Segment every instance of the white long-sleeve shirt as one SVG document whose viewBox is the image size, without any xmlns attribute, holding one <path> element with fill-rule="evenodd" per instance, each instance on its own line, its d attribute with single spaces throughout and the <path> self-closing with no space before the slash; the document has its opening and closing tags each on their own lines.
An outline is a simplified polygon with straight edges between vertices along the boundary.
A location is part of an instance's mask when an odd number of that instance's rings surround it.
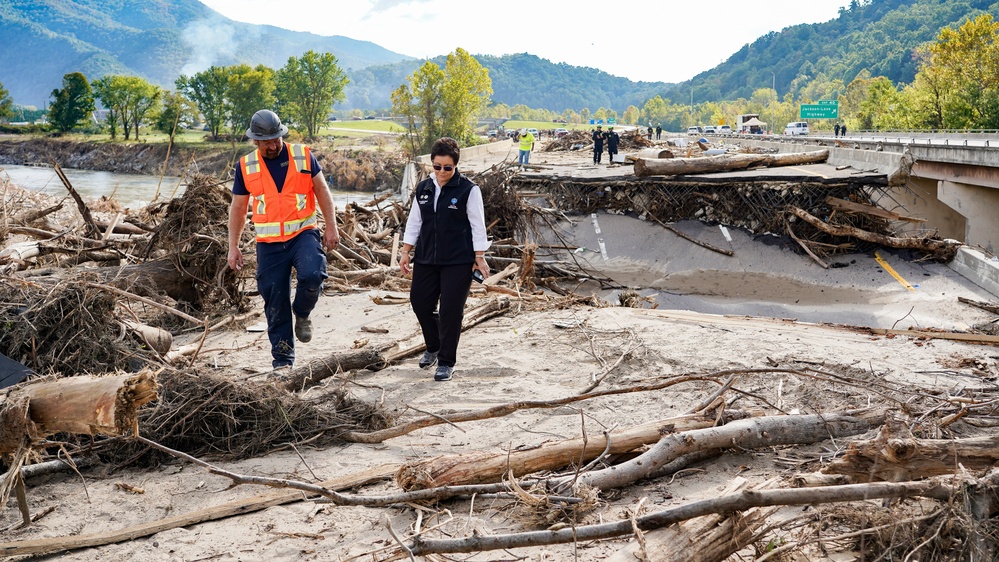
<svg viewBox="0 0 999 562">
<path fill-rule="evenodd" d="M 467 213 L 472 235 L 473 250 L 477 252 L 487 250 L 491 244 L 487 238 L 484 211 L 484 207 L 481 190 L 477 185 L 473 185 L 468 198 Z M 404 232 L 403 243 L 416 247 L 423 220 L 419 205 L 414 203 L 411 207 Z M 431 178 L 435 187 L 434 194 L 434 208 L 436 209 L 439 196 L 442 190 L 435 175 L 431 173 Z"/>
</svg>

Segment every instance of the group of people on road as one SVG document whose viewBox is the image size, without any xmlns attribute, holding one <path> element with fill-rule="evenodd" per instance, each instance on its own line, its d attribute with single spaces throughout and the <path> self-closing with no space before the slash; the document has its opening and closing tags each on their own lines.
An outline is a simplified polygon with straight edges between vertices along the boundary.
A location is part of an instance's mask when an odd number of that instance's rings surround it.
<svg viewBox="0 0 999 562">
<path fill-rule="evenodd" d="M 295 339 L 305 344 L 313 339 L 312 313 L 318 302 L 327 273 L 326 252 L 338 248 L 339 236 L 333 199 L 321 168 L 309 145 L 285 143 L 288 128 L 272 110 L 260 110 L 253 115 L 246 134 L 256 149 L 241 158 L 235 172 L 228 222 L 228 266 L 237 273 L 244 265 L 240 244 L 248 213 L 255 231 L 257 264 L 256 283 L 263 302 L 273 370 L 291 368 L 295 360 Z M 434 381 L 452 380 L 465 304 L 473 279 L 481 282 L 490 272 L 483 253 L 491 246 L 487 238 L 482 194 L 479 186 L 458 171 L 460 148 L 454 138 L 439 138 L 431 148 L 432 175 L 417 185 L 404 233 L 400 268 L 403 274 L 412 275 L 410 302 L 422 331 L 426 349 L 418 363 L 422 369 L 436 365 Z M 525 130 L 521 130 L 521 159 L 525 166 L 535 139 Z M 296 271 L 296 285 L 292 293 L 292 270 Z M 320 231 L 319 212 L 325 221 Z"/>
<path fill-rule="evenodd" d="M 847 127 L 845 124 L 841 124 L 837 123 L 834 128 L 834 136 L 837 138 L 841 136 L 845 137 L 847 133 Z"/>
<path fill-rule="evenodd" d="M 602 131 L 602 125 L 598 124 L 592 133 L 593 147 L 593 163 L 597 165 L 601 163 L 605 143 L 606 143 L 609 160 L 609 164 L 614 164 L 614 157 L 618 152 L 620 137 L 614 130 L 614 126 L 609 126 L 606 132 Z"/>
</svg>

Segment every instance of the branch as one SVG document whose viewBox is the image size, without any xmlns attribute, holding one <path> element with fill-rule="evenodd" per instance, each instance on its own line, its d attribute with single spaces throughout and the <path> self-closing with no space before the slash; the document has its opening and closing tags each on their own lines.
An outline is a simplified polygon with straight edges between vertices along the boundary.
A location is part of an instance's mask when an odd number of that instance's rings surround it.
<svg viewBox="0 0 999 562">
<path fill-rule="evenodd" d="M 709 514 L 742 511 L 755 507 L 803 505 L 857 501 L 886 498 L 923 497 L 946 501 L 954 494 L 953 489 L 933 481 L 895 483 L 859 484 L 819 488 L 785 489 L 766 491 L 752 490 L 691 503 L 637 518 L 634 523 L 640 530 L 647 531 Z M 465 553 L 590 541 L 625 536 L 633 533 L 633 520 L 627 519 L 619 522 L 570 528 L 553 531 L 539 531 L 502 535 L 473 536 L 460 539 L 425 539 L 417 536 L 410 548 L 412 554 L 419 556 L 435 553 Z"/>
</svg>

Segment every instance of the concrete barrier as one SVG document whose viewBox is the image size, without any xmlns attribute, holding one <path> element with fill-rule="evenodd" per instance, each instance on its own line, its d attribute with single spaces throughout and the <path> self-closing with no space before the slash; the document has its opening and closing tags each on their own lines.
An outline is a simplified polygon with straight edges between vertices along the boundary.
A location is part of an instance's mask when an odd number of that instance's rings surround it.
<svg viewBox="0 0 999 562">
<path fill-rule="evenodd" d="M 994 261 L 979 250 L 964 245 L 959 250 L 954 259 L 947 264 L 953 270 L 993 295 L 999 297 L 999 261 Z"/>
<path fill-rule="evenodd" d="M 479 145 L 464 147 L 461 148 L 461 159 L 464 160 L 502 152 L 504 153 L 509 151 L 514 143 L 511 138 Z M 417 156 L 417 162 L 425 164 L 430 164 L 430 154 Z"/>
</svg>

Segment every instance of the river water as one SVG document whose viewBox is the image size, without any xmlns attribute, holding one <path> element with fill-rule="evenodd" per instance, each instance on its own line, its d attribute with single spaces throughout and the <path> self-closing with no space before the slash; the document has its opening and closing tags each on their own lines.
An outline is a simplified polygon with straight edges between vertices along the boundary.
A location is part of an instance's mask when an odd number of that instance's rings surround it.
<svg viewBox="0 0 999 562">
<path fill-rule="evenodd" d="M 114 199 L 125 208 L 136 209 L 143 207 L 154 200 L 167 200 L 183 194 L 185 187 L 178 177 L 124 174 L 108 172 L 62 168 L 65 174 L 74 188 L 85 201 L 92 201 L 104 196 Z M 66 196 L 68 192 L 52 168 L 14 165 L 2 165 L 0 169 L 0 180 L 7 178 L 16 186 L 56 196 Z M 376 194 L 352 191 L 333 191 L 332 193 L 337 209 L 342 211 L 349 202 L 369 202 Z"/>
</svg>

